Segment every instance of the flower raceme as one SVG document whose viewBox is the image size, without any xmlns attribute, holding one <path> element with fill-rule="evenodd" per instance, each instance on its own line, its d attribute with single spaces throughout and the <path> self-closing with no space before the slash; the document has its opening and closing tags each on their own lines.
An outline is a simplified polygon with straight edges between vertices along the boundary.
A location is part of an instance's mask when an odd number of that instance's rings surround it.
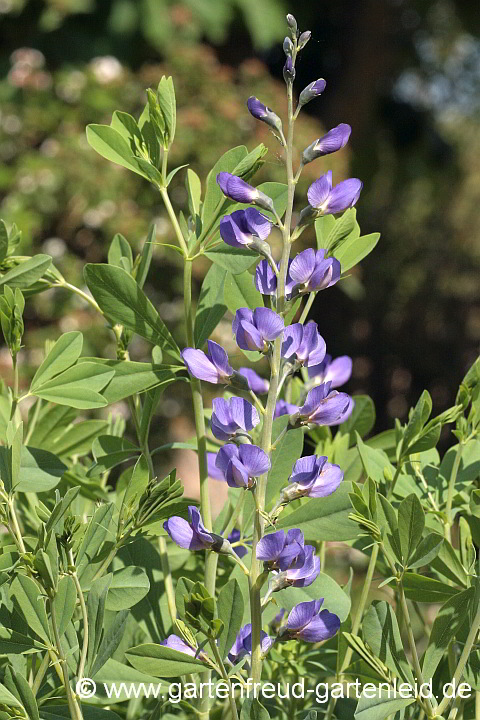
<svg viewBox="0 0 480 720">
<path fill-rule="evenodd" d="M 315 387 L 308 392 L 305 402 L 291 418 L 291 423 L 294 424 L 299 421 L 301 425 L 310 423 L 318 425 L 325 425 L 332 426 L 342 424 L 350 415 L 354 406 L 354 401 L 348 394 L 331 389 L 331 383 L 327 382 Z"/>
<path fill-rule="evenodd" d="M 317 325 L 313 320 L 304 325 L 300 323 L 295 323 L 287 327 L 284 332 L 281 353 L 282 357 L 293 363 L 297 363 L 304 366 L 317 365 L 323 361 L 326 351 L 326 343 L 318 331 Z"/>
<path fill-rule="evenodd" d="M 262 449 L 255 445 L 243 444 L 239 446 L 230 443 L 223 446 L 217 454 L 216 462 L 216 466 L 223 474 L 224 478 L 229 486 L 236 488 L 251 488 L 254 484 L 255 478 L 259 477 L 269 471 L 271 467 L 271 463 L 269 457 Z"/>
<path fill-rule="evenodd" d="M 325 598 L 321 598 L 318 600 L 308 601 L 297 604 L 291 611 L 288 617 L 286 625 L 281 629 L 280 633 L 281 639 L 289 639 L 294 638 L 314 643 L 323 641 L 332 637 L 338 632 L 341 623 L 339 617 L 325 609 L 320 610 Z"/>
<path fill-rule="evenodd" d="M 341 386 L 347 382 L 350 378 L 352 373 L 352 359 L 348 356 L 341 356 L 332 360 L 332 355 L 326 354 L 324 360 L 318 365 L 308 366 L 308 378 L 318 384 L 327 382 L 331 382 L 331 388 L 336 388 Z"/>
<path fill-rule="evenodd" d="M 244 180 L 228 172 L 222 172 L 217 175 L 216 180 L 225 196 L 237 202 L 243 203 L 254 204 L 267 210 L 273 211 L 273 202 L 271 198 L 261 191 L 245 182 Z"/>
<path fill-rule="evenodd" d="M 273 311 L 267 308 L 257 308 L 253 311 L 248 308 L 240 308 L 236 312 L 232 327 L 236 340 L 237 345 L 244 350 L 253 350 L 264 352 L 268 351 L 268 343 L 273 341 L 284 331 L 284 320 Z"/>
<path fill-rule="evenodd" d="M 228 400 L 221 398 L 215 398 L 212 403 L 213 407 L 213 412 L 211 418 L 211 429 L 214 436 L 218 439 L 223 441 L 227 441 L 239 435 L 244 435 L 251 431 L 260 421 L 259 415 L 255 407 L 245 399 L 238 397 L 233 397 Z"/>
</svg>

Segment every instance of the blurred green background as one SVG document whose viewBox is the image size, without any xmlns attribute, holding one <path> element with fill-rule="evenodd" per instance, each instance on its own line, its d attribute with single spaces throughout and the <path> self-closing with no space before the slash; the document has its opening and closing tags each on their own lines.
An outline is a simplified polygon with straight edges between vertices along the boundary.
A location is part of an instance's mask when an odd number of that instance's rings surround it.
<svg viewBox="0 0 480 720">
<path fill-rule="evenodd" d="M 278 146 L 266 127 L 250 118 L 244 101 L 253 93 L 281 114 L 285 110 L 282 40 L 286 33 L 285 12 L 294 12 L 301 30 L 310 29 L 314 36 L 301 55 L 297 71 L 296 91 L 320 76 L 328 80 L 326 93 L 303 110 L 297 136 L 298 152 L 327 129 L 343 121 L 352 125 L 352 138 L 345 151 L 308 165 L 298 191 L 304 198 L 309 182 L 331 167 L 336 181 L 354 175 L 365 182 L 357 214 L 363 233 L 381 231 L 380 244 L 349 280 L 318 296 L 312 311 L 332 355 L 348 353 L 354 358 L 353 376 L 346 390 L 371 394 L 377 406 L 377 432 L 392 425 L 393 416 L 403 419 L 423 388 L 429 389 L 438 413 L 453 402 L 458 382 L 479 351 L 480 321 L 480 16 L 473 0 L 345 0 L 327 1 L 247 0 L 0 0 L 0 216 L 24 230 L 23 253 L 48 252 L 66 277 L 81 286 L 83 263 L 103 261 L 114 232 L 122 232 L 135 248 L 141 247 L 150 221 L 155 218 L 158 242 L 170 242 L 172 236 L 159 196 L 139 178 L 101 159 L 85 142 L 85 124 L 108 121 L 116 108 L 138 115 L 145 101 L 145 87 L 155 86 L 162 74 L 173 74 L 177 92 L 178 122 L 171 167 L 187 162 L 203 178 L 219 156 L 232 145 L 266 143 L 271 150 L 257 181 L 284 179 Z M 86 352 L 115 353 L 111 338 L 77 299 L 49 291 L 26 302 L 26 362 L 35 365 L 45 338 L 70 329 L 81 329 L 87 337 Z M 181 277 L 176 254 L 157 247 L 147 289 L 165 321 L 183 341 Z M 178 387 L 163 402 L 157 430 L 178 437 L 190 432 L 185 419 L 189 399 Z M 178 210 L 187 205 L 182 171 L 173 183 L 172 198 Z M 8 354 L 0 349 L 0 373 L 9 379 Z M 222 324 L 218 340 L 228 344 L 229 324 Z M 131 354 L 142 359 L 148 349 L 139 342 Z M 207 266 L 198 266 L 197 281 L 199 285 Z M 303 233 L 302 241 L 313 243 L 313 234 Z"/>
</svg>

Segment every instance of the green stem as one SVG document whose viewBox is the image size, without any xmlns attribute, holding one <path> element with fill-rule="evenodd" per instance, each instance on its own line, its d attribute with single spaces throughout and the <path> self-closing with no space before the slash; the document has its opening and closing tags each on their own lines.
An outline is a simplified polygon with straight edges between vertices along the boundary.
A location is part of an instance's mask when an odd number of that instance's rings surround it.
<svg viewBox="0 0 480 720">
<path fill-rule="evenodd" d="M 263 582 L 261 562 L 256 558 L 256 547 L 264 533 L 264 519 L 261 515 L 265 508 L 265 498 L 268 473 L 259 478 L 254 493 L 256 507 L 252 547 L 252 556 L 250 572 L 250 606 L 252 629 L 252 652 L 251 675 L 254 683 L 260 681 L 262 669 L 261 631 L 262 625 L 261 590 Z M 285 309 L 285 290 L 286 276 L 291 246 L 290 236 L 295 188 L 293 173 L 293 92 L 292 83 L 288 82 L 287 87 L 288 115 L 288 127 L 286 147 L 287 193 L 287 204 L 283 229 L 283 247 L 277 286 L 277 299 L 276 310 L 280 315 Z M 274 341 L 271 363 L 271 378 L 262 430 L 261 447 L 267 454 L 271 454 L 273 418 L 277 397 L 281 358 L 282 334 Z M 295 52 L 292 60 L 295 61 Z"/>
<path fill-rule="evenodd" d="M 18 368 L 17 355 L 13 353 L 12 358 L 12 363 L 14 379 L 13 385 L 12 398 L 11 412 L 10 416 L 10 420 L 13 420 L 15 415 L 16 409 L 17 408 L 19 395 L 18 396 L 19 380 L 19 375 Z"/>
<path fill-rule="evenodd" d="M 242 511 L 246 494 L 244 490 L 240 495 L 238 499 L 232 515 L 230 519 L 221 534 L 226 538 L 231 533 L 235 526 L 236 522 Z"/>
<path fill-rule="evenodd" d="M 467 661 L 476 639 L 480 626 L 480 603 L 477 608 L 476 614 L 470 629 L 455 672 L 452 679 L 455 688 L 457 687 L 462 677 Z M 448 706 L 451 698 L 444 697 L 440 704 L 436 710 L 437 715 L 442 715 Z"/>
<path fill-rule="evenodd" d="M 171 617 L 172 623 L 174 626 L 177 616 L 176 609 L 175 596 L 171 572 L 168 559 L 167 546 L 166 541 L 164 537 L 159 537 L 158 540 L 163 576 L 166 595 L 169 612 Z"/>
<path fill-rule="evenodd" d="M 52 286 L 67 289 L 82 298 L 86 302 L 94 309 L 98 312 L 103 315 L 103 313 L 100 307 L 94 299 L 94 298 L 72 284 L 65 281 L 61 281 Z"/>
<path fill-rule="evenodd" d="M 302 324 L 304 324 L 310 310 L 317 294 L 316 292 L 311 292 L 303 309 L 300 318 L 298 322 Z"/>
<path fill-rule="evenodd" d="M 160 188 L 160 193 L 164 203 L 171 222 L 181 249 L 186 259 L 188 256 L 188 248 L 179 224 L 169 197 L 168 192 L 166 188 Z"/>
<path fill-rule="evenodd" d="M 26 554 L 26 548 L 24 542 L 22 533 L 19 524 L 15 508 L 14 501 L 14 497 L 9 497 L 8 502 L 9 512 L 11 520 L 14 538 L 16 539 L 16 543 L 20 550 L 22 554 Z"/>
<path fill-rule="evenodd" d="M 82 615 L 83 627 L 83 642 L 81 655 L 78 670 L 78 677 L 79 679 L 83 678 L 86 664 L 88 648 L 89 638 L 88 618 L 86 606 L 83 593 L 75 567 L 75 563 L 72 550 L 70 549 L 68 553 L 68 560 L 70 565 L 73 569 L 71 573 L 75 586 L 80 605 Z"/>
<path fill-rule="evenodd" d="M 217 647 L 215 640 L 211 639 L 209 643 L 216 661 L 219 667 L 220 671 L 222 677 L 229 687 L 229 702 L 231 710 L 233 720 L 238 720 L 238 714 L 234 695 L 231 681 L 227 673 L 223 662 Z"/>
<path fill-rule="evenodd" d="M 456 454 L 453 465 L 448 487 L 446 510 L 446 520 L 444 528 L 445 538 L 451 543 L 451 528 L 453 524 L 452 510 L 455 487 L 456 482 L 461 460 L 464 444 L 460 441 L 458 445 Z"/>
<path fill-rule="evenodd" d="M 56 619 L 54 604 L 52 600 L 50 600 L 50 606 L 52 627 L 55 639 L 56 649 L 62 670 L 63 680 L 68 704 L 72 720 L 83 720 L 83 713 L 72 691 L 69 680 L 68 668 L 65 655 L 62 646 Z"/>
</svg>

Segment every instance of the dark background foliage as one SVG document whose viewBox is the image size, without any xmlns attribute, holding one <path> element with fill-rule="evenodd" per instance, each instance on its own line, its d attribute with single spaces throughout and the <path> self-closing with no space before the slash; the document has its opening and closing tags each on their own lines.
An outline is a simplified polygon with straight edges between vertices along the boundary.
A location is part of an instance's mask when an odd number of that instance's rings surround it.
<svg viewBox="0 0 480 720">
<path fill-rule="evenodd" d="M 297 90 L 321 75 L 327 79 L 327 92 L 309 107 L 297 137 L 299 151 L 327 128 L 346 121 L 354 128 L 349 146 L 336 157 L 309 165 L 300 192 L 327 167 L 333 167 L 335 180 L 357 175 L 365 184 L 357 214 L 363 233 L 380 231 L 383 235 L 377 248 L 348 281 L 318 296 L 312 311 L 332 355 L 348 353 L 354 358 L 354 372 L 348 390 L 372 394 L 377 407 L 377 431 L 390 426 L 395 415 L 403 420 L 424 387 L 431 392 L 438 413 L 454 401 L 456 386 L 477 354 L 480 337 L 480 37 L 480 16 L 471 0 L 339 0 L 333 3 L 298 0 L 292 8 L 278 0 L 0 0 L 0 216 L 24 230 L 23 251 L 50 252 L 64 273 L 80 283 L 84 261 L 102 261 L 114 232 L 121 231 L 136 248 L 140 246 L 151 218 L 156 218 L 158 242 L 172 240 L 160 199 L 142 181 L 104 162 L 87 147 L 83 128 L 89 122 L 107 122 L 115 108 L 138 114 L 144 99 L 144 88 L 155 84 L 163 72 L 173 74 L 179 100 L 179 126 L 171 166 L 189 162 L 202 178 L 220 154 L 233 144 L 265 142 L 272 151 L 257 179 L 281 179 L 282 169 L 274 139 L 248 116 L 244 100 L 254 93 L 278 111 L 285 108 L 281 76 L 285 11 L 294 11 L 301 29 L 310 29 L 314 36 L 302 55 L 297 74 Z M 69 313 L 54 334 L 75 327 L 85 331 L 92 350 L 109 353 L 108 335 L 88 326 L 90 316 L 72 299 L 47 293 L 27 303 L 27 362 L 37 363 L 35 354 L 69 302 Z M 148 288 L 165 321 L 182 337 L 181 281 L 175 256 L 159 246 Z M 163 423 L 180 429 L 188 398 L 182 405 L 176 392 L 165 404 Z M 180 172 L 172 195 L 179 209 L 187 202 Z M 2 355 L 0 365 L 7 375 L 9 362 Z M 219 327 L 227 344 L 228 326 Z"/>
</svg>

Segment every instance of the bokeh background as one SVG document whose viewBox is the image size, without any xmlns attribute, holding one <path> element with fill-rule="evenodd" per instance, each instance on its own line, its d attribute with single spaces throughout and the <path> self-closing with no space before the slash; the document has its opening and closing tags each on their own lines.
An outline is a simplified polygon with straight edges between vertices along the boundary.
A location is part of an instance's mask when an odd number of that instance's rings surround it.
<svg viewBox="0 0 480 720">
<path fill-rule="evenodd" d="M 97 157 L 85 141 L 85 124 L 108 121 L 116 108 L 138 115 L 145 101 L 145 91 L 165 73 L 174 75 L 178 106 L 177 138 L 171 156 L 172 166 L 188 163 L 203 178 L 219 156 L 232 145 L 266 143 L 271 150 L 257 181 L 283 179 L 278 146 L 266 127 L 250 118 L 244 102 L 253 93 L 281 114 L 285 110 L 282 40 L 286 33 L 285 12 L 293 11 L 302 30 L 310 29 L 314 36 L 302 54 L 297 70 L 297 92 L 318 76 L 328 80 L 325 94 L 302 110 L 297 136 L 298 151 L 338 122 L 348 122 L 353 128 L 350 144 L 338 154 L 308 165 L 298 191 L 303 197 L 310 182 L 331 166 L 335 182 L 352 175 L 365 181 L 357 215 L 363 233 L 381 231 L 380 243 L 349 279 L 317 297 L 312 313 L 333 356 L 347 353 L 354 358 L 353 376 L 346 390 L 372 395 L 377 407 L 376 432 L 392 426 L 394 416 L 403 420 L 424 387 L 431 392 L 437 413 L 452 404 L 459 381 L 478 353 L 480 331 L 480 14 L 473 0 L 297 0 L 291 5 L 285 0 L 0 0 L 0 216 L 23 229 L 23 253 L 48 252 L 69 280 L 81 286 L 83 263 L 103 261 L 114 232 L 122 232 L 136 249 L 142 246 L 150 221 L 156 221 L 158 243 L 173 240 L 159 196 L 142 179 Z M 83 330 L 88 352 L 114 356 L 111 336 L 79 301 L 58 291 L 36 296 L 27 302 L 24 368 L 36 365 L 45 339 L 70 329 Z M 176 254 L 157 246 L 147 290 L 179 341 L 183 342 L 181 276 Z M 161 405 L 154 430 L 159 440 L 186 439 L 191 431 L 188 389 L 176 386 Z M 176 209 L 187 206 L 181 171 L 172 185 Z M 228 346 L 230 333 L 227 321 L 219 327 L 216 339 Z M 0 371 L 9 380 L 8 354 L 0 351 Z M 134 358 L 145 358 L 148 349 L 139 340 L 132 350 Z M 208 265 L 198 265 L 196 280 L 199 286 Z M 301 241 L 313 242 L 306 232 Z"/>
</svg>

